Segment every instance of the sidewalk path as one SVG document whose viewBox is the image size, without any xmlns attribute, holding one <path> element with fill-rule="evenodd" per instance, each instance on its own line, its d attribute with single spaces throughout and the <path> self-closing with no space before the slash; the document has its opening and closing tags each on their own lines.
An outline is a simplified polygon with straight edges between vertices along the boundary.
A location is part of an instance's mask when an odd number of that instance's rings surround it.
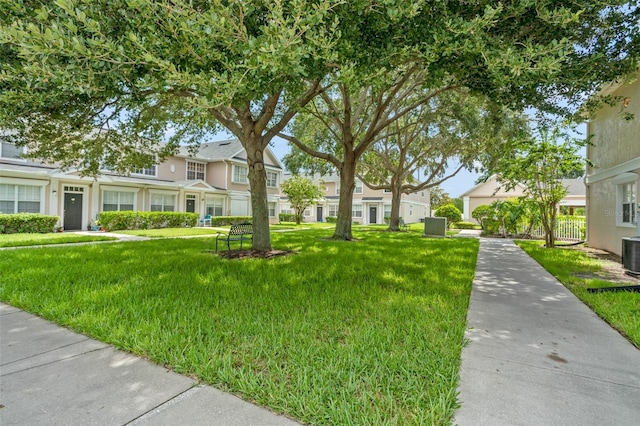
<svg viewBox="0 0 640 426">
<path fill-rule="evenodd" d="M 298 423 L 208 386 L 201 386 L 191 379 L 87 337 L 73 332 L 13 307 L 0 303 L 0 422 L 1 426 L 20 425 L 166 425 L 205 425 L 236 426 L 253 425 L 276 426 L 294 426 Z"/>
<path fill-rule="evenodd" d="M 468 317 L 467 337 L 470 341 L 462 353 L 460 396 L 462 406 L 456 413 L 455 420 L 459 426 L 498 425 L 597 425 L 640 426 L 640 351 L 602 320 L 552 276 L 510 240 L 481 239 Z"/>
</svg>

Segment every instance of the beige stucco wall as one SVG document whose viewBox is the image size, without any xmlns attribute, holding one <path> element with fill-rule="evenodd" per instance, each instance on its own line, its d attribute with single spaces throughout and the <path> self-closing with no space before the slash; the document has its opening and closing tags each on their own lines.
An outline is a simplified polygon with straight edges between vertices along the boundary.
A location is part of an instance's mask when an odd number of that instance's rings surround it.
<svg viewBox="0 0 640 426">
<path fill-rule="evenodd" d="M 619 223 L 618 219 L 621 213 L 617 198 L 618 187 L 615 178 L 629 172 L 640 174 L 640 81 L 629 85 L 624 85 L 613 91 L 612 95 L 628 97 L 628 106 L 623 109 L 636 115 L 634 120 L 623 120 L 620 114 L 621 106 L 603 108 L 588 124 L 588 133 L 593 135 L 592 144 L 587 150 L 587 156 L 594 163 L 594 167 L 587 167 L 587 239 L 590 246 L 621 254 L 621 238 L 638 235 L 637 225 Z M 639 183 L 636 178 L 636 191 Z M 638 202 L 638 196 L 636 192 L 636 203 Z"/>
</svg>

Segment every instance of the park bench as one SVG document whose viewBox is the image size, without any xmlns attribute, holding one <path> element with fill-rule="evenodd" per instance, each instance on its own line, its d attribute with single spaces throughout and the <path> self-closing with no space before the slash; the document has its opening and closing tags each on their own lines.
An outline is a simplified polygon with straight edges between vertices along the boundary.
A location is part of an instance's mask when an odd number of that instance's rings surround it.
<svg viewBox="0 0 640 426">
<path fill-rule="evenodd" d="M 239 223 L 241 224 L 232 225 L 228 233 L 226 234 L 218 234 L 216 237 L 216 251 L 218 251 L 218 242 L 223 241 L 227 246 L 230 252 L 230 245 L 231 241 L 240 241 L 240 249 L 242 249 L 242 245 L 244 241 L 252 241 L 253 235 L 253 228 L 251 223 Z"/>
<path fill-rule="evenodd" d="M 404 222 L 403 218 L 400 218 L 399 221 L 399 228 L 404 231 L 408 231 L 409 229 L 409 225 Z"/>
</svg>

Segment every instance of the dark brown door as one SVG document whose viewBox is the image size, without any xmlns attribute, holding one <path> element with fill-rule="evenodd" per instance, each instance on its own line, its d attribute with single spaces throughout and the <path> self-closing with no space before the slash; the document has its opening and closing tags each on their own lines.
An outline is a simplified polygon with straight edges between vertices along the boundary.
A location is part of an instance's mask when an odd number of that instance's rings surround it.
<svg viewBox="0 0 640 426">
<path fill-rule="evenodd" d="M 194 213 L 195 211 L 195 199 L 187 199 L 186 202 L 186 212 L 189 212 Z"/>
<path fill-rule="evenodd" d="M 318 206 L 317 209 L 317 220 L 318 222 L 322 222 L 323 220 L 323 208 L 320 206 Z"/>
<path fill-rule="evenodd" d="M 376 224 L 377 222 L 377 207 L 370 207 L 370 216 L 369 223 L 372 224 Z"/>
<path fill-rule="evenodd" d="M 64 193 L 64 230 L 80 230 L 82 227 L 82 206 L 83 194 L 79 193 Z"/>
</svg>

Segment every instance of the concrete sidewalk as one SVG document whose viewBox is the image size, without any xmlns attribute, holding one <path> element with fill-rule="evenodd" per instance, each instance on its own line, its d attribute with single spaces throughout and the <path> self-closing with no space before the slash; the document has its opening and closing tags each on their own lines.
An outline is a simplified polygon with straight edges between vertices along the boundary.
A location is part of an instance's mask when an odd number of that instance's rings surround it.
<svg viewBox="0 0 640 426">
<path fill-rule="evenodd" d="M 243 426 L 248 425 L 292 426 L 298 423 L 208 386 L 201 386 L 191 379 L 151 363 L 7 305 L 0 303 L 0 422 L 1 426 L 18 425 L 178 425 L 182 424 L 197 425 Z"/>
<path fill-rule="evenodd" d="M 559 282 L 510 240 L 481 239 L 480 249 L 469 309 L 467 337 L 470 341 L 462 355 L 460 394 L 462 406 L 456 413 L 455 420 L 459 426 L 538 425 L 640 425 L 640 351 L 596 315 Z"/>
</svg>

